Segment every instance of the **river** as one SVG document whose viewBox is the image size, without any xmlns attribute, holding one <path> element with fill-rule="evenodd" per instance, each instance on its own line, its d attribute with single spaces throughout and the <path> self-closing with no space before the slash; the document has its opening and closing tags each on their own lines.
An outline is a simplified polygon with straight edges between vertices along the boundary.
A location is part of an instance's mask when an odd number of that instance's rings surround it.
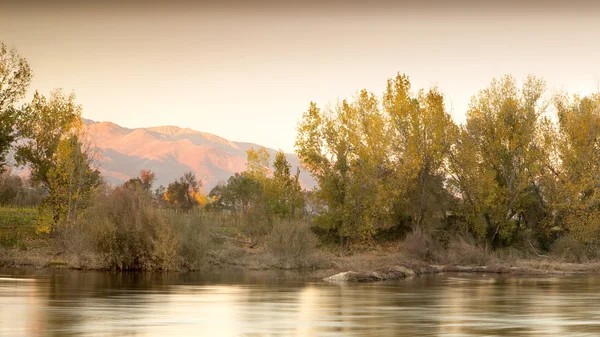
<svg viewBox="0 0 600 337">
<path fill-rule="evenodd" d="M 0 336 L 292 336 L 512 336 L 516 335 L 539 336 L 591 336 L 600 335 L 600 277 L 515 277 L 453 274 L 424 276 L 400 281 L 365 284 L 330 284 L 308 276 L 275 272 L 209 271 L 198 273 L 110 273 L 63 270 L 0 270 Z"/>
</svg>

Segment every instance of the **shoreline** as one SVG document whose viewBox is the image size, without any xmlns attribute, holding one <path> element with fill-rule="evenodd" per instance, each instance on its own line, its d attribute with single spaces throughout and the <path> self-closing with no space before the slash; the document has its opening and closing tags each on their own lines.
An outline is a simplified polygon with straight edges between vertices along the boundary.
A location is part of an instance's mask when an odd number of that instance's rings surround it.
<svg viewBox="0 0 600 337">
<path fill-rule="evenodd" d="M 201 272 L 205 270 L 236 269 L 251 271 L 283 271 L 293 273 L 310 273 L 316 278 L 334 282 L 367 282 L 390 281 L 427 275 L 449 273 L 482 274 L 516 276 L 600 276 L 600 261 L 593 261 L 582 263 L 570 263 L 548 258 L 535 257 L 510 261 L 501 261 L 488 265 L 471 265 L 433 264 L 422 261 L 406 259 L 401 253 L 395 252 L 370 251 L 343 256 L 321 251 L 317 255 L 315 264 L 307 268 L 297 268 L 276 263 L 271 255 L 264 251 L 259 250 L 245 253 L 239 258 L 227 261 L 219 258 L 209 258 L 201 268 L 195 270 L 137 271 L 133 270 L 128 272 Z M 0 250 L 0 269 L 23 269 L 50 270 L 55 269 L 106 272 L 116 271 L 90 262 L 98 259 L 90 256 L 87 262 L 82 261 L 82 255 L 75 258 L 72 254 L 54 251 L 47 246 L 40 249 L 26 249 L 12 248 Z M 347 278 L 332 279 L 341 274 L 345 274 Z"/>
</svg>

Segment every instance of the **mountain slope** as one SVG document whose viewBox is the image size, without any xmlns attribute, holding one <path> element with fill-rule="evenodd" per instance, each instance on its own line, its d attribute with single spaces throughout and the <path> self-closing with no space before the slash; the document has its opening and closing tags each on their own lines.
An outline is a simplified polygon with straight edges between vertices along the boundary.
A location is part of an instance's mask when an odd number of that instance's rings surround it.
<svg viewBox="0 0 600 337">
<path fill-rule="evenodd" d="M 101 172 L 109 182 L 117 184 L 137 176 L 140 170 L 149 169 L 155 172 L 157 177 L 156 186 L 161 185 L 165 186 L 188 171 L 193 171 L 202 182 L 207 192 L 220 181 L 225 181 L 235 173 L 244 171 L 246 167 L 246 150 L 253 147 L 259 149 L 260 145 L 241 142 L 234 142 L 212 134 L 200 132 L 187 128 L 181 128 L 174 126 L 166 126 L 130 129 L 122 127 L 110 122 L 97 122 L 85 120 L 86 128 L 93 142 L 99 150 L 99 164 Z M 306 171 L 302 171 L 300 177 L 301 183 L 304 188 L 310 189 L 315 186 L 315 182 Z M 285 154 L 294 171 L 299 164 L 298 159 L 294 154 Z M 268 152 L 274 157 L 276 150 L 267 148 Z"/>
</svg>

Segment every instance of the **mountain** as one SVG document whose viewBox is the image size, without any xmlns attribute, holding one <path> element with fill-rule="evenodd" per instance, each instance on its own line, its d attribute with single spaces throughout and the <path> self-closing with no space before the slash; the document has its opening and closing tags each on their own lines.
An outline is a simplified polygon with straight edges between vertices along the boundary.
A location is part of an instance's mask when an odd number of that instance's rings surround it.
<svg viewBox="0 0 600 337">
<path fill-rule="evenodd" d="M 211 134 L 174 126 L 164 126 L 145 128 L 125 128 L 110 122 L 97 122 L 89 120 L 84 120 L 89 135 L 93 143 L 98 149 L 100 171 L 107 180 L 114 184 L 119 184 L 133 177 L 137 176 L 142 169 L 149 169 L 156 173 L 156 186 L 168 184 L 185 173 L 191 171 L 195 172 L 197 177 L 202 180 L 204 188 L 207 192 L 220 181 L 225 181 L 235 173 L 244 171 L 246 167 L 246 150 L 253 147 L 257 149 L 263 146 L 251 143 L 229 141 L 221 137 Z M 315 186 L 315 182 L 306 171 L 301 170 L 300 181 L 304 188 L 311 189 Z M 297 157 L 293 154 L 285 154 L 292 167 L 292 172 L 296 172 L 299 162 Z M 273 158 L 277 150 L 266 148 Z"/>
</svg>

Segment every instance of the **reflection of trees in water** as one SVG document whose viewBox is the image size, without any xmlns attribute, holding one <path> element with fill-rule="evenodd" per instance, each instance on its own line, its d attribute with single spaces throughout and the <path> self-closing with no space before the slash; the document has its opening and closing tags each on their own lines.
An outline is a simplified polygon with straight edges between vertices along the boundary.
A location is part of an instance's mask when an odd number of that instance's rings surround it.
<svg viewBox="0 0 600 337">
<path fill-rule="evenodd" d="M 585 308 L 593 308 L 595 300 L 588 296 L 596 293 L 600 285 L 598 278 L 587 278 L 585 282 L 574 287 L 572 278 L 506 278 L 502 277 L 492 278 L 479 278 L 469 277 L 462 279 L 463 283 L 449 284 L 440 296 L 441 307 L 439 333 L 449 333 L 474 336 L 483 335 L 561 335 L 577 333 L 588 333 L 600 331 L 600 323 L 588 324 L 590 322 L 598 322 L 599 313 Z M 570 288 L 574 288 L 576 297 L 569 295 Z"/>
<path fill-rule="evenodd" d="M 84 333 L 98 333 L 102 335 L 136 335 L 135 331 L 127 329 L 111 331 L 111 322 L 133 319 L 143 316 L 152 297 L 157 291 L 161 293 L 168 293 L 168 287 L 164 286 L 172 276 L 168 274 L 88 272 L 56 271 L 36 282 L 37 290 L 37 295 L 45 301 L 43 309 L 38 311 L 41 317 L 34 318 L 42 323 L 47 335 L 52 336 L 59 336 L 80 335 Z"/>
<path fill-rule="evenodd" d="M 15 317 L 26 321 L 29 335 L 68 336 L 87 334 L 130 336 L 198 335 L 225 336 L 235 335 L 254 336 L 270 335 L 303 336 L 322 334 L 345 336 L 360 334 L 383 336 L 406 336 L 447 334 L 470 335 L 534 335 L 590 333 L 600 330 L 600 316 L 596 309 L 600 280 L 596 278 L 567 279 L 561 278 L 522 278 L 443 276 L 422 277 L 391 283 L 336 285 L 322 282 L 306 283 L 300 275 L 297 280 L 289 280 L 289 275 L 267 272 L 248 273 L 229 271 L 180 274 L 172 273 L 103 273 L 55 271 L 17 289 L 26 300 Z"/>
<path fill-rule="evenodd" d="M 435 322 L 429 315 L 423 315 L 425 306 L 435 304 L 435 298 L 426 295 L 435 280 L 425 277 L 393 284 L 341 285 L 318 283 L 311 284 L 300 287 L 283 287 L 277 290 L 267 287 L 248 287 L 245 299 L 248 303 L 244 305 L 250 310 L 241 313 L 240 317 L 244 322 L 244 326 L 255 326 L 252 333 L 244 334 L 251 336 L 265 335 L 265 331 L 277 332 L 282 335 L 307 336 L 318 334 L 326 334 L 343 336 L 358 335 L 396 336 L 400 335 L 411 336 L 432 332 Z"/>
</svg>

